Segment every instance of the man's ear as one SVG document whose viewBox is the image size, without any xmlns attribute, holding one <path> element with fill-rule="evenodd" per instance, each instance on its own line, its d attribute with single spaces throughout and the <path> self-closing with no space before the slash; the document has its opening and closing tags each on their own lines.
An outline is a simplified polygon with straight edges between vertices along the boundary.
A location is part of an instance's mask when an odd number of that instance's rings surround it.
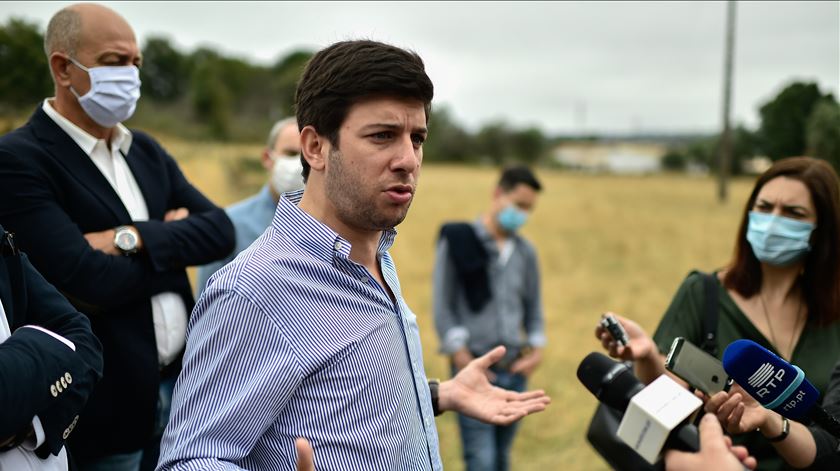
<svg viewBox="0 0 840 471">
<path fill-rule="evenodd" d="M 307 162 L 312 170 L 318 171 L 322 171 L 325 166 L 326 160 L 330 150 L 330 144 L 326 137 L 319 135 L 312 125 L 307 125 L 301 131 L 301 135 L 300 139 L 301 145 L 301 152 L 303 157 Z"/>
<path fill-rule="evenodd" d="M 271 157 L 271 150 L 267 148 L 264 148 L 261 155 L 261 162 L 263 166 L 267 171 L 271 171 L 273 167 L 274 163 L 273 159 Z"/>
<path fill-rule="evenodd" d="M 61 87 L 66 87 L 70 86 L 70 80 L 69 67 L 73 66 L 71 62 L 63 55 L 54 51 L 49 58 L 49 67 L 55 84 Z"/>
</svg>

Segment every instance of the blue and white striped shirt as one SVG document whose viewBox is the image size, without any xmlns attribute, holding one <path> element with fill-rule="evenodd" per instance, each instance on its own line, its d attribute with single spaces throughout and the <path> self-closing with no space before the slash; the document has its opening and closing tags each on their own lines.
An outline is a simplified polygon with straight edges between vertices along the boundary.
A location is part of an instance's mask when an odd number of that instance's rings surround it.
<svg viewBox="0 0 840 471">
<path fill-rule="evenodd" d="M 302 191 L 282 196 L 270 228 L 247 249 L 213 276 L 191 315 L 183 370 L 176 385 L 170 420 L 163 437 L 159 470 L 209 470 L 232 469 L 268 470 L 295 469 L 295 437 L 305 437 L 314 445 L 316 470 L 441 470 L 439 446 L 424 368 L 416 318 L 403 300 L 394 264 L 388 252 L 397 232 L 384 231 L 377 250 L 384 279 L 396 299 L 395 303 L 365 267 L 349 260 L 350 243 L 297 207 Z"/>
</svg>

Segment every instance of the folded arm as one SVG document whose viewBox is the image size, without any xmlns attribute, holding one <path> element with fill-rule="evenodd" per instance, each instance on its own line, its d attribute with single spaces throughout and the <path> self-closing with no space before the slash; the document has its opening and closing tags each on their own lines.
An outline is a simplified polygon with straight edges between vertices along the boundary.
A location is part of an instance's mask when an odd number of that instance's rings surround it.
<svg viewBox="0 0 840 471">
<path fill-rule="evenodd" d="M 21 269 L 25 296 L 14 299 L 17 306 L 3 306 L 15 310 L 16 315 L 23 315 L 22 327 L 15 330 L 9 339 L 0 344 L 0 412 L 0 440 L 29 428 L 34 416 L 38 416 L 44 429 L 48 450 L 56 455 L 64 441 L 63 433 L 83 407 L 95 384 L 101 377 L 103 367 L 100 343 L 92 333 L 88 319 L 78 311 L 32 267 L 25 255 L 20 255 L 20 269 L 15 266 L 17 262 L 9 262 L 12 257 L 5 258 L 10 271 Z M 62 342 L 62 338 L 70 342 Z"/>
</svg>

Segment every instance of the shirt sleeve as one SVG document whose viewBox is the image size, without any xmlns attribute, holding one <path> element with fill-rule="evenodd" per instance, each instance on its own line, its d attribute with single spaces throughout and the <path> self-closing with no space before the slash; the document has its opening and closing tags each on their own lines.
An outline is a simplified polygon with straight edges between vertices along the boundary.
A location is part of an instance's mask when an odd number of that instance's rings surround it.
<svg viewBox="0 0 840 471">
<path fill-rule="evenodd" d="M 540 285 L 540 276 L 538 262 L 536 253 L 532 247 L 527 246 L 528 255 L 525 278 L 525 296 L 523 300 L 524 312 L 523 321 L 528 340 L 528 344 L 533 347 L 543 347 L 546 342 L 544 330 L 544 321 L 541 294 Z"/>
<path fill-rule="evenodd" d="M 441 238 L 437 247 L 435 263 L 433 274 L 433 306 L 435 326 L 441 345 L 440 349 L 442 353 L 451 354 L 466 346 L 469 339 L 469 332 L 461 323 L 460 316 L 457 309 L 457 300 L 459 285 L 454 265 L 449 255 L 448 244 L 445 238 Z"/>
<path fill-rule="evenodd" d="M 812 425 L 808 427 L 814 438 L 816 445 L 816 454 L 814 464 L 808 469 L 821 470 L 833 470 L 840 469 L 840 440 L 825 430 L 817 426 Z M 822 406 L 830 416 L 836 417 L 840 417 L 840 361 L 835 366 L 832 372 L 830 381 L 823 400 Z"/>
<path fill-rule="evenodd" d="M 701 273 L 692 273 L 686 278 L 678 289 L 657 328 L 654 334 L 653 339 L 661 353 L 665 353 L 669 351 L 674 338 L 681 337 L 698 346 L 702 343 L 702 318 L 704 311 L 704 293 Z"/>
<path fill-rule="evenodd" d="M 303 376 L 299 361 L 282 331 L 254 302 L 232 291 L 210 288 L 204 293 L 191 318 L 182 372 L 178 379 L 172 403 L 171 417 L 162 440 L 159 470 L 217 470 L 240 469 L 237 464 L 250 453 L 259 439 L 272 425 L 300 384 Z"/>
</svg>

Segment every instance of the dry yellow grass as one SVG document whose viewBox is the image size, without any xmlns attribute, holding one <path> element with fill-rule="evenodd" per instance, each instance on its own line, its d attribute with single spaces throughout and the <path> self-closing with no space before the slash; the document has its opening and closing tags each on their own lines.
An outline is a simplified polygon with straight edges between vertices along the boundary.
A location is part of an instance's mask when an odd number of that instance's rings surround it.
<svg viewBox="0 0 840 471">
<path fill-rule="evenodd" d="M 580 175 L 546 170 L 539 173 L 545 187 L 537 208 L 523 232 L 539 250 L 549 343 L 544 364 L 531 380 L 530 387 L 545 389 L 554 399 L 548 411 L 524 419 L 513 452 L 513 470 L 587 470 L 607 468 L 584 439 L 585 429 L 597 402 L 578 382 L 574 373 L 584 355 L 599 348 L 592 332 L 601 312 L 611 310 L 627 314 L 652 331 L 684 276 L 693 268 L 708 270 L 724 265 L 730 255 L 740 212 L 753 180 L 734 180 L 729 204 L 717 203 L 713 179 L 678 176 L 621 177 Z M 496 169 L 430 165 L 423 168 L 419 193 L 392 249 L 407 301 L 418 316 L 423 337 L 427 372 L 430 376 L 447 377 L 446 360 L 436 352 L 438 344 L 433 328 L 431 310 L 431 274 L 437 229 L 443 221 L 473 219 L 487 206 L 497 173 Z M 244 158 L 256 161 L 260 146 L 185 143 L 170 139 L 162 139 L 194 184 L 219 204 L 226 205 L 257 190 L 261 176 L 230 170 L 241 168 L 235 161 Z M 438 419 L 443 459 L 447 470 L 462 470 L 455 417 L 447 413 Z"/>
</svg>

